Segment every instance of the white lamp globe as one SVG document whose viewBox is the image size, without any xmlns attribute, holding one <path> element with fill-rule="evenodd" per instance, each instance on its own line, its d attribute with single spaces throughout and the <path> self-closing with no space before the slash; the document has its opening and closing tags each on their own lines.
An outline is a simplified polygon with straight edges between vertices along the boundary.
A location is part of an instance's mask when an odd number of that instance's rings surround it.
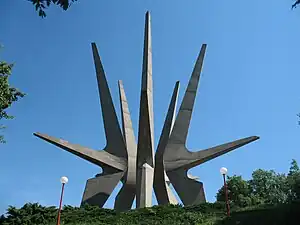
<svg viewBox="0 0 300 225">
<path fill-rule="evenodd" d="M 65 176 L 64 176 L 60 178 L 60 182 L 63 184 L 69 183 L 68 182 L 68 178 Z"/>
<path fill-rule="evenodd" d="M 226 175 L 228 171 L 227 168 L 223 167 L 220 169 L 220 173 L 223 175 Z"/>
</svg>

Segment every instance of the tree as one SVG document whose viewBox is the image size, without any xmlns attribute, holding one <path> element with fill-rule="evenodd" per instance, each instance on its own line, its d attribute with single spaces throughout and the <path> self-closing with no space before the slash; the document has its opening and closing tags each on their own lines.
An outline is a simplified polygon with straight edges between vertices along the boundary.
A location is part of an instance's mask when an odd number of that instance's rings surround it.
<svg viewBox="0 0 300 225">
<path fill-rule="evenodd" d="M 26 203 L 24 206 L 18 209 L 18 208 L 11 206 L 7 209 L 6 216 L 2 215 L 2 224 L 7 225 L 11 224 L 18 225 L 23 225 L 42 224 L 49 224 L 50 221 L 53 225 L 56 219 L 57 211 L 56 207 L 50 206 L 52 207 L 46 207 L 41 205 L 37 203 Z"/>
<path fill-rule="evenodd" d="M 286 203 L 291 196 L 299 196 L 300 200 L 300 172 L 294 173 L 293 177 L 290 177 L 290 182 L 288 182 L 287 176 L 283 174 L 277 174 L 272 170 L 268 171 L 259 169 L 252 173 L 252 177 L 249 181 L 243 180 L 241 176 L 228 177 L 227 181 L 228 191 L 228 196 L 231 203 L 235 206 L 240 207 L 244 207 L 262 204 L 273 204 Z M 218 192 L 216 197 L 218 201 L 225 201 L 225 195 L 224 186 Z M 297 163 L 293 161 L 291 171 L 299 171 Z M 293 191 L 291 190 L 291 186 L 293 186 Z M 299 194 L 295 193 L 299 190 Z M 299 183 L 297 180 L 299 177 Z"/>
<path fill-rule="evenodd" d="M 288 176 L 291 176 L 295 174 L 300 172 L 300 170 L 297 162 L 294 158 L 291 163 L 291 165 L 289 171 Z"/>
<path fill-rule="evenodd" d="M 292 9 L 297 7 L 298 4 L 300 4 L 300 0 L 296 0 L 298 1 L 294 1 L 296 2 L 292 5 Z"/>
<path fill-rule="evenodd" d="M 52 4 L 57 5 L 64 10 L 67 10 L 73 2 L 78 1 L 76 0 L 27 0 L 31 2 L 32 2 L 35 7 L 36 11 L 38 11 L 39 16 L 44 17 L 46 17 L 45 9 L 49 7 Z"/>
<path fill-rule="evenodd" d="M 17 101 L 20 98 L 24 97 L 25 94 L 21 92 L 17 89 L 9 85 L 9 77 L 11 74 L 12 69 L 13 65 L 6 62 L 0 60 L 0 120 L 7 119 L 11 119 L 14 117 L 10 115 L 9 115 L 6 110 L 11 106 L 13 102 Z M 3 135 L 0 135 L 0 143 L 4 143 L 5 141 Z M 0 129 L 6 128 L 2 125 L 0 125 Z"/>
<path fill-rule="evenodd" d="M 228 176 L 227 181 L 228 192 L 228 196 L 230 201 L 234 206 L 243 207 L 249 206 L 253 204 L 251 196 L 251 190 L 249 185 L 247 181 L 243 180 L 241 176 L 231 176 L 233 177 Z M 218 192 L 216 197 L 218 201 L 225 202 L 225 190 L 224 185 Z"/>
<path fill-rule="evenodd" d="M 289 188 L 286 177 L 284 174 L 277 174 L 272 170 L 268 171 L 260 169 L 258 169 L 252 173 L 252 178 L 249 182 L 253 194 L 259 197 L 264 203 L 269 204 L 273 204 L 284 203 L 287 201 Z"/>
<path fill-rule="evenodd" d="M 293 159 L 291 163 L 291 166 L 288 174 L 287 179 L 289 186 L 290 189 L 289 194 L 289 201 L 295 201 L 300 200 L 300 170 L 296 160 Z"/>
</svg>

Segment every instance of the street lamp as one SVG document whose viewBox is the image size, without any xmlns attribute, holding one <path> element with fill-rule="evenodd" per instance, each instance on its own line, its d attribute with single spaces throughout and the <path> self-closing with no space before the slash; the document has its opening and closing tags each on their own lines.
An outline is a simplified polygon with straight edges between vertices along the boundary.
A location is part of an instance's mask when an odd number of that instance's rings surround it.
<svg viewBox="0 0 300 225">
<path fill-rule="evenodd" d="M 57 220 L 57 225 L 60 225 L 60 219 L 62 207 L 62 202 L 64 190 L 65 184 L 68 183 L 68 178 L 64 176 L 60 178 L 60 183 L 61 181 L 62 187 L 60 201 Z"/>
<path fill-rule="evenodd" d="M 226 202 L 227 216 L 230 216 L 230 208 L 228 196 L 228 190 L 226 180 L 226 175 L 228 171 L 227 168 L 223 167 L 220 170 L 221 175 L 223 176 L 224 186 L 225 192 Z"/>
</svg>

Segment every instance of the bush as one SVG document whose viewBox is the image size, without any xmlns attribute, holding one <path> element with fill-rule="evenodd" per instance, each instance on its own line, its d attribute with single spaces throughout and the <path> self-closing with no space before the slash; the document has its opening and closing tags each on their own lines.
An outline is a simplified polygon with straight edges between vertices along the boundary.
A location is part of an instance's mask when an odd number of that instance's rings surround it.
<svg viewBox="0 0 300 225">
<path fill-rule="evenodd" d="M 225 206 L 224 202 L 211 203 L 207 203 L 194 206 L 183 207 L 180 205 L 155 206 L 150 208 L 144 208 L 121 213 L 118 213 L 113 210 L 104 209 L 97 207 L 86 206 L 81 208 L 69 206 L 63 207 L 61 225 L 150 225 L 234 225 L 238 224 L 243 225 L 299 225 L 297 218 L 300 212 L 300 202 L 296 201 L 289 204 L 281 204 L 276 206 L 266 205 L 261 205 L 244 208 L 233 207 L 231 217 L 226 218 L 225 213 Z M 13 207 L 9 207 L 7 215 L 0 217 L 0 225 L 56 225 L 57 208 L 53 207 L 44 207 L 34 202 L 34 204 L 26 204 L 19 209 Z"/>
</svg>

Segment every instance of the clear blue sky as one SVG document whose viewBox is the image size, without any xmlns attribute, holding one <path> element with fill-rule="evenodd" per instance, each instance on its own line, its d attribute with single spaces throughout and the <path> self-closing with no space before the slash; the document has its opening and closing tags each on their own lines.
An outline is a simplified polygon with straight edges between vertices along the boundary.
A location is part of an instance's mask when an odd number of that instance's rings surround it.
<svg viewBox="0 0 300 225">
<path fill-rule="evenodd" d="M 299 160 L 300 132 L 296 115 L 300 110 L 300 70 L 299 66 L 300 46 L 300 9 L 289 10 L 293 1 L 286 0 L 270 1 L 252 0 L 211 1 L 147 0 L 121 1 L 80 0 L 66 12 L 51 6 L 46 19 L 38 18 L 31 4 L 25 1 L 2 0 L 0 4 L 0 42 L 6 47 L 1 52 L 1 59 L 15 63 L 11 84 L 26 92 L 27 96 L 8 110 L 16 119 L 4 123 L 8 126 L 5 135 L 8 143 L 0 146 L 0 213 L 4 212 L 8 205 L 20 206 L 27 202 L 39 202 L 46 205 L 58 205 L 60 189 L 59 179 L 63 174 L 69 177 L 64 200 L 65 204 L 76 205 L 80 203 L 86 180 L 99 172 L 99 168 L 33 136 L 33 132 L 39 131 L 96 149 L 101 149 L 106 146 L 90 43 L 95 41 L 98 46 L 116 107 L 119 111 L 117 80 L 123 79 L 135 129 L 137 126 L 142 58 L 144 15 L 147 10 L 151 10 L 152 20 L 155 131 L 156 141 L 160 133 L 175 80 L 181 80 L 180 101 L 202 43 L 208 43 L 207 53 L 188 138 L 188 148 L 197 150 L 251 135 L 261 136 L 260 140 L 193 169 L 192 174 L 200 177 L 204 183 L 208 201 L 214 201 L 216 192 L 222 184 L 218 169 L 222 166 L 228 167 L 230 175 L 242 175 L 248 179 L 256 168 L 273 169 L 279 172 L 287 172 L 292 157 Z M 105 206 L 113 207 L 113 195 Z"/>
</svg>

